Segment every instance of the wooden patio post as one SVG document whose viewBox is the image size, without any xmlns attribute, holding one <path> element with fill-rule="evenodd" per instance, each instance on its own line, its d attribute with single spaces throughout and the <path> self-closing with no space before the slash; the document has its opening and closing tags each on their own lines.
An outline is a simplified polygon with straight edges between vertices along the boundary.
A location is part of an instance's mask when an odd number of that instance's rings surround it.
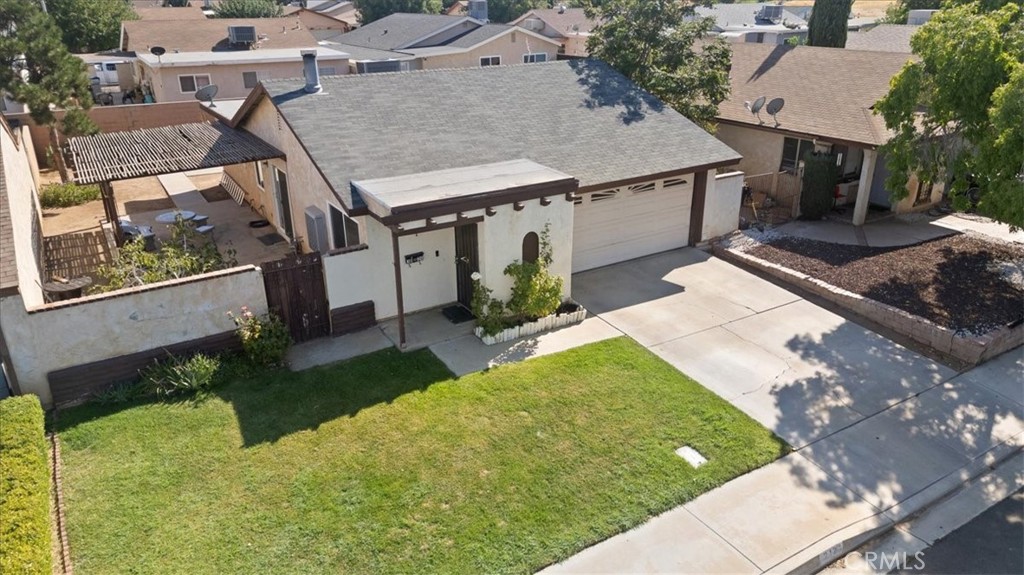
<svg viewBox="0 0 1024 575">
<path fill-rule="evenodd" d="M 404 349 L 406 342 L 406 328 L 405 324 L 402 279 L 399 244 L 399 237 L 396 231 L 392 229 L 393 256 L 395 275 L 396 299 L 398 316 L 399 336 L 399 347 Z"/>
<path fill-rule="evenodd" d="M 99 182 L 100 191 L 105 214 L 108 221 L 112 227 L 115 240 L 118 246 L 122 246 L 124 242 L 123 233 L 120 226 L 116 208 L 116 204 L 111 183 L 108 181 Z"/>
</svg>

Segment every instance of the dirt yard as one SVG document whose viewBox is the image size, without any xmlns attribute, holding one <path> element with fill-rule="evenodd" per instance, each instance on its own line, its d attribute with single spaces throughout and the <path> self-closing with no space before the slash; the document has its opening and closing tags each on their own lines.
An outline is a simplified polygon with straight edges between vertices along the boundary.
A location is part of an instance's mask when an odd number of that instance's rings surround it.
<svg viewBox="0 0 1024 575">
<path fill-rule="evenodd" d="M 131 214 L 145 211 L 166 210 L 174 209 L 173 203 L 156 177 L 150 177 L 122 181 L 112 183 L 119 214 Z M 101 201 L 97 200 L 79 206 L 43 210 L 43 227 L 44 237 L 89 231 L 99 231 L 100 221 L 106 219 Z"/>
<path fill-rule="evenodd" d="M 854 16 L 860 18 L 880 18 L 884 16 L 888 7 L 896 2 L 893 0 L 855 0 L 851 10 Z M 790 6 L 812 6 L 815 0 L 786 0 L 783 5 Z"/>
<path fill-rule="evenodd" d="M 981 334 L 1022 319 L 1024 295 L 1024 246 L 992 241 L 968 234 L 958 234 L 914 245 L 895 248 L 878 248 L 836 244 L 787 236 L 775 237 L 765 243 L 746 250 L 748 254 L 812 276 L 833 285 L 920 316 L 947 328 Z"/>
</svg>

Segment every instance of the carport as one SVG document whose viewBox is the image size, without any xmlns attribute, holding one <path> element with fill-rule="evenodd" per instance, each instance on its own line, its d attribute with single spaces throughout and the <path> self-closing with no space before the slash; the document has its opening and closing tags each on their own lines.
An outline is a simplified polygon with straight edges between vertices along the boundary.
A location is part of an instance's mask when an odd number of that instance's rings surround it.
<svg viewBox="0 0 1024 575">
<path fill-rule="evenodd" d="M 74 181 L 79 184 L 99 184 L 105 215 L 112 226 L 118 245 L 123 244 L 123 236 L 118 224 L 118 216 L 111 182 L 123 180 L 239 164 L 285 157 L 283 153 L 249 132 L 233 128 L 219 122 L 210 121 L 155 128 L 96 134 L 70 138 L 67 143 L 67 163 L 74 173 Z"/>
</svg>

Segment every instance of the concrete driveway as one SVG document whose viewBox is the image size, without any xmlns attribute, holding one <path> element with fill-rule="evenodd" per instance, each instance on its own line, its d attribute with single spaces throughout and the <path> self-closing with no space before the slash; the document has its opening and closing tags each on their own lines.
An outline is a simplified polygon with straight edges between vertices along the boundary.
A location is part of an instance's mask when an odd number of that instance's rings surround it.
<svg viewBox="0 0 1024 575">
<path fill-rule="evenodd" d="M 798 448 L 829 435 L 952 377 L 953 371 L 737 267 L 695 249 L 682 249 L 578 274 L 573 279 L 573 297 L 587 309 L 724 398 Z"/>
</svg>

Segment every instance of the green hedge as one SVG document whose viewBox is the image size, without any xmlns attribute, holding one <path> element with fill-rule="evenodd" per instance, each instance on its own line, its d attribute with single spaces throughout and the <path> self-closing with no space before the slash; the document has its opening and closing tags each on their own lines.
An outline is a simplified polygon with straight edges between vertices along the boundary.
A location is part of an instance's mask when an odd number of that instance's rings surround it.
<svg viewBox="0 0 1024 575">
<path fill-rule="evenodd" d="M 96 185 L 81 185 L 70 183 L 51 184 L 43 187 L 39 196 L 41 208 L 60 208 L 81 205 L 101 198 L 100 188 Z"/>
<path fill-rule="evenodd" d="M 32 394 L 0 400 L 0 574 L 50 574 L 52 569 L 48 451 L 44 431 L 44 415 L 38 398 Z"/>
</svg>

